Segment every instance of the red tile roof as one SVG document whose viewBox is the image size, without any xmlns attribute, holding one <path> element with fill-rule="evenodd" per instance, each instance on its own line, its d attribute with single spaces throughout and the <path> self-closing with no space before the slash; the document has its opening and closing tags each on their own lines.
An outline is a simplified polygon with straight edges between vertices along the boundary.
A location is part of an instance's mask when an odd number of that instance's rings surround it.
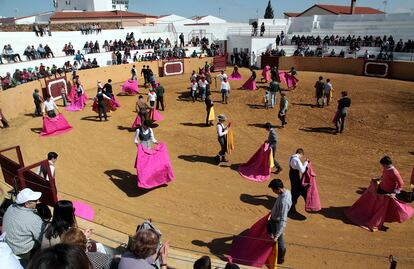
<svg viewBox="0 0 414 269">
<path fill-rule="evenodd" d="M 285 15 L 288 17 L 296 17 L 302 13 L 287 12 L 284 12 L 284 16 Z"/>
<path fill-rule="evenodd" d="M 315 7 L 318 7 L 325 10 L 337 15 L 343 14 L 346 15 L 350 15 L 351 13 L 351 6 L 329 5 L 320 4 L 316 4 L 304 11 L 297 16 L 299 16 L 305 13 L 311 9 Z M 384 14 L 384 12 L 380 10 L 369 7 L 362 7 L 356 6 L 355 9 L 355 13 L 353 14 Z"/>
<path fill-rule="evenodd" d="M 144 17 L 157 18 L 157 16 L 147 15 L 148 14 L 137 13 L 125 11 L 99 11 L 95 12 L 57 12 L 49 19 L 53 20 L 57 20 L 78 19 L 99 19 L 103 18 L 105 19 L 120 18 L 121 16 L 124 18 L 142 18 Z"/>
</svg>

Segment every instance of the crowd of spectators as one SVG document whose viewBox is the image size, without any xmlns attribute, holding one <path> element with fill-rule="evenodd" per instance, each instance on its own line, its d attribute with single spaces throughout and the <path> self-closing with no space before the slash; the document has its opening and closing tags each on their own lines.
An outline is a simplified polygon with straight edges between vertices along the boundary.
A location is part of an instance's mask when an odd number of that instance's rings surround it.
<svg viewBox="0 0 414 269">
<path fill-rule="evenodd" d="M 0 188 L 0 233 L 1 237 L 0 246 L 1 253 L 0 262 L 7 269 L 36 269 L 41 268 L 45 269 L 66 268 L 89 269 L 116 269 L 151 268 L 168 269 L 170 242 L 163 240 L 161 231 L 149 220 L 145 220 L 142 224 L 138 225 L 135 232 L 123 246 L 116 249 L 109 248 L 91 238 L 94 236 L 92 229 L 82 229 L 78 226 L 75 214 L 75 208 L 71 200 L 59 200 L 53 207 L 53 214 L 47 205 L 39 202 L 43 194 L 32 190 L 27 187 L 18 193 L 15 199 L 4 199 L 6 195 Z M 213 269 L 212 263 L 209 256 L 203 256 L 194 262 L 193 269 Z M 227 263 L 224 269 L 240 269 L 237 264 Z"/>
<path fill-rule="evenodd" d="M 74 61 L 72 65 L 70 61 L 65 62 L 63 66 L 59 67 L 54 64 L 50 67 L 47 67 L 41 63 L 40 66 L 25 68 L 23 70 L 17 69 L 12 75 L 9 71 L 5 76 L 0 76 L 0 89 L 5 90 L 22 84 L 40 79 L 57 75 L 61 75 L 65 73 L 81 70 L 90 69 L 100 67 L 95 57 L 93 60 L 90 59 L 78 61 Z"/>
<path fill-rule="evenodd" d="M 23 53 L 29 61 L 38 59 L 54 57 L 54 55 L 51 49 L 47 44 L 43 47 L 42 43 L 41 45 L 40 43 L 36 50 L 32 44 L 32 46 L 28 45 Z"/>
<path fill-rule="evenodd" d="M 32 27 L 33 32 L 35 33 L 37 37 L 42 37 L 47 35 L 51 36 L 51 33 L 50 24 L 45 26 L 42 26 L 36 23 L 34 23 Z"/>
<path fill-rule="evenodd" d="M 82 24 L 80 27 L 81 34 L 84 35 L 93 34 L 97 34 L 102 32 L 102 28 L 100 24 Z"/>
<path fill-rule="evenodd" d="M 327 46 L 349 46 L 351 51 L 358 51 L 362 47 L 380 47 L 381 52 L 385 53 L 394 52 L 414 52 L 414 41 L 410 40 L 405 41 L 405 42 L 401 39 L 396 43 L 392 35 L 388 36 L 384 35 L 383 37 L 377 36 L 375 37 L 371 35 L 369 36 L 367 35 L 363 37 L 360 36 L 356 37 L 355 35 L 341 36 L 336 35 L 326 36 L 322 38 L 318 35 L 318 36 L 299 36 L 294 35 L 291 39 L 291 45 L 303 46 L 312 45 L 320 46 L 318 45 Z"/>
</svg>

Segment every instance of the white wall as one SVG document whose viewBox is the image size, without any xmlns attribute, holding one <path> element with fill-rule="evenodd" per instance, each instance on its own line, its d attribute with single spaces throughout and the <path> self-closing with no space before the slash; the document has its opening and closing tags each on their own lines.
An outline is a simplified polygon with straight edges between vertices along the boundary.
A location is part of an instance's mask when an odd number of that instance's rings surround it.
<svg viewBox="0 0 414 269">
<path fill-rule="evenodd" d="M 94 7 L 94 0 L 57 0 L 57 6 L 56 11 L 71 10 L 82 10 L 93 11 Z M 107 0 L 99 0 L 102 1 L 109 1 Z"/>
</svg>

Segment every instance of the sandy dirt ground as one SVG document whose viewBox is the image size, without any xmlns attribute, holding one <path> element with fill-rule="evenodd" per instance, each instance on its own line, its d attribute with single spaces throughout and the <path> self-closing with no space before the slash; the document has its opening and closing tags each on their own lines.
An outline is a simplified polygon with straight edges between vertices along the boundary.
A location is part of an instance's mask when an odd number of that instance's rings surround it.
<svg viewBox="0 0 414 269">
<path fill-rule="evenodd" d="M 188 96 L 189 77 L 187 75 L 160 79 L 166 90 L 167 109 L 162 113 L 166 119 L 154 127 L 156 138 L 167 143 L 176 179 L 172 184 L 150 191 L 137 190 L 136 173 L 133 166 L 137 152 L 133 142 L 134 133 L 129 130 L 135 118 L 134 106 L 137 97 L 118 96 L 123 107 L 111 114 L 108 122 L 98 122 L 89 102 L 84 112 L 63 112 L 74 128 L 70 133 L 54 137 L 40 138 L 38 133 L 42 125 L 42 119 L 24 115 L 11 122 L 12 128 L 0 130 L 0 147 L 20 144 L 27 164 L 43 159 L 49 151 L 59 152 L 56 175 L 58 189 L 62 198 L 89 201 L 96 211 L 95 222 L 131 234 L 142 218 L 151 217 L 173 246 L 223 257 L 229 249 L 233 235 L 241 233 L 269 211 L 274 201 L 274 195 L 267 187 L 268 182 L 256 183 L 243 179 L 236 171 L 239 164 L 247 161 L 267 137 L 267 132 L 261 127 L 267 120 L 278 126 L 277 110 L 263 110 L 264 89 L 254 91 L 236 90 L 244 81 L 231 82 L 232 90 L 229 105 L 222 105 L 219 91 L 213 88 L 212 98 L 215 103 L 216 114 L 225 113 L 234 126 L 236 148 L 230 158 L 230 162 L 219 166 L 214 164 L 214 157 L 219 150 L 214 127 L 203 127 L 206 106 L 200 102 L 192 103 Z M 289 102 L 288 123 L 285 129 L 276 129 L 280 140 L 276 157 L 285 169 L 279 176 L 289 186 L 287 160 L 297 147 L 303 147 L 307 157 L 314 163 L 323 210 L 317 214 L 305 213 L 303 200 L 299 200 L 298 209 L 307 219 L 303 220 L 289 219 L 285 239 L 287 243 L 286 266 L 297 268 L 388 268 L 387 256 L 392 254 L 399 260 L 399 268 L 414 268 L 414 218 L 402 224 L 391 223 L 387 232 L 368 232 L 348 222 L 342 211 L 354 203 L 368 185 L 371 178 L 382 173 L 378 160 L 386 153 L 392 157 L 408 188 L 409 178 L 414 161 L 414 83 L 401 81 L 334 74 L 321 74 L 331 79 L 335 89 L 334 98 L 339 98 L 340 90 L 348 90 L 353 102 L 349 112 L 346 130 L 342 135 L 333 135 L 332 120 L 337 103 L 323 109 L 311 107 L 315 103 L 313 86 L 320 73 L 299 72 L 300 85 L 298 89 L 288 93 Z M 250 72 L 244 68 L 242 75 L 246 78 Z M 93 96 L 95 89 L 88 89 L 89 97 Z M 116 92 L 121 91 L 118 83 L 114 88 Z"/>
</svg>

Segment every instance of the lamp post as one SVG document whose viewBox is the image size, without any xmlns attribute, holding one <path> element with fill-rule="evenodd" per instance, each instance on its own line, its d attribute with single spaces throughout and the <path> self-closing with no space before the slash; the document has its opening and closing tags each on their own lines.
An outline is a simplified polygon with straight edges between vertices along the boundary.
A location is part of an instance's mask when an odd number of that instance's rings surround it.
<svg viewBox="0 0 414 269">
<path fill-rule="evenodd" d="M 221 17 L 221 7 L 219 7 L 219 17 Z"/>
<path fill-rule="evenodd" d="M 119 1 L 119 9 L 120 13 L 121 17 L 120 15 L 121 21 L 121 29 L 125 29 L 123 27 L 123 19 L 121 7 L 121 3 Z"/>
</svg>

